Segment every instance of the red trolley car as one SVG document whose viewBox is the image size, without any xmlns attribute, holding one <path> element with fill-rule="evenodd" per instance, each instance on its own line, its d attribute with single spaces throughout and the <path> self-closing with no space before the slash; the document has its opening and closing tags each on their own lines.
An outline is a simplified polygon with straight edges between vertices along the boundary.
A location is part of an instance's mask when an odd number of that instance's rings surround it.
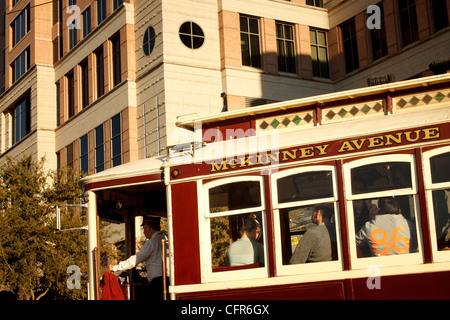
<svg viewBox="0 0 450 320">
<path fill-rule="evenodd" d="M 134 253 L 134 217 L 152 212 L 167 218 L 168 230 L 168 262 L 169 290 L 171 299 L 385 299 L 450 298 L 450 75 L 447 74 L 277 103 L 200 118 L 180 120 L 178 134 L 191 140 L 168 149 L 168 155 L 134 161 L 82 179 L 88 198 L 89 291 L 91 300 L 98 298 L 98 273 L 95 265 L 98 260 L 98 220 L 105 219 L 125 222 L 127 254 Z M 250 216 L 259 224 L 257 241 L 263 249 L 263 261 L 251 261 L 237 266 L 227 263 L 227 247 L 239 238 L 243 221 Z M 291 260 L 293 253 L 306 246 L 304 238 L 314 224 L 313 214 L 319 204 L 328 211 L 326 244 L 333 253 L 326 259 L 307 257 L 299 263 Z M 373 222 L 380 219 L 380 202 L 393 198 L 399 209 L 398 216 L 383 224 L 393 226 L 391 231 Z M 113 205 L 119 198 L 123 204 L 120 208 Z"/>
</svg>

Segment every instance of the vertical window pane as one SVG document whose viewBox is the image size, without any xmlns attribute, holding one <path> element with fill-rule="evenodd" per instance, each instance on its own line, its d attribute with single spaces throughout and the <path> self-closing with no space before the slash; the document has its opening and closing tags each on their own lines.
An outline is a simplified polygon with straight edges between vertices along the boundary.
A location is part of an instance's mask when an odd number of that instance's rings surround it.
<svg viewBox="0 0 450 320">
<path fill-rule="evenodd" d="M 118 114 L 111 119 L 111 150 L 112 166 L 120 165 L 121 163 L 121 149 L 122 151 L 121 144 L 121 121 L 120 114 Z"/>
<path fill-rule="evenodd" d="M 432 7 L 435 32 L 449 26 L 449 22 L 447 5 L 446 1 L 440 0 L 432 0 Z"/>
<path fill-rule="evenodd" d="M 359 61 L 357 49 L 356 31 L 355 24 L 355 20 L 351 18 L 351 20 L 342 25 L 341 26 L 342 33 L 343 39 L 344 53 L 346 65 L 346 72 L 350 72 L 358 68 L 359 68 Z"/>
<path fill-rule="evenodd" d="M 101 125 L 95 129 L 95 172 L 99 172 L 104 170 L 104 161 L 105 163 L 104 154 L 104 140 L 103 125 Z"/>
<path fill-rule="evenodd" d="M 278 67 L 279 71 L 295 73 L 296 72 L 295 59 L 295 47 L 293 39 L 293 26 L 277 23 L 277 43 L 278 63 Z"/>
<path fill-rule="evenodd" d="M 240 17 L 241 35 L 241 49 L 242 61 L 243 65 L 255 67 L 259 68 L 261 65 L 260 49 L 259 40 L 259 23 L 257 19 L 246 17 Z"/>
<path fill-rule="evenodd" d="M 403 46 L 407 45 L 418 40 L 418 30 L 416 12 L 415 0 L 399 0 L 398 2 L 399 6 L 401 27 L 402 34 Z"/>
<path fill-rule="evenodd" d="M 329 73 L 328 50 L 327 45 L 326 32 L 318 30 L 310 29 L 311 49 L 311 54 L 313 74 L 314 76 L 327 78 L 329 77 Z"/>
<path fill-rule="evenodd" d="M 83 13 L 83 38 L 87 36 L 91 31 L 91 10 L 89 6 Z"/>
<path fill-rule="evenodd" d="M 437 245 L 439 251 L 444 250 L 450 250 L 450 189 L 445 189 L 443 190 L 434 190 L 432 193 L 434 214 Z"/>
</svg>

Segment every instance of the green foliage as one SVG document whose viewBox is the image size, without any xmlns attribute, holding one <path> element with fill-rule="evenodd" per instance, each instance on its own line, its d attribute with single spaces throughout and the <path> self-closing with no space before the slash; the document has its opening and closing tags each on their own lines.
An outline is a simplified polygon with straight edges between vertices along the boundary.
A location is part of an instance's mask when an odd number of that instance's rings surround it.
<svg viewBox="0 0 450 320">
<path fill-rule="evenodd" d="M 56 231 L 55 210 L 55 205 L 67 202 L 74 203 L 80 203 L 78 197 L 82 192 L 78 184 L 79 174 L 71 168 L 62 168 L 59 173 L 53 172 L 47 172 L 43 169 L 45 160 L 34 162 L 31 156 L 24 156 L 16 160 L 7 159 L 0 169 L 0 237 L 0 290 L 13 292 L 18 299 L 37 300 L 42 298 L 51 299 L 83 299 L 87 297 L 86 286 L 87 264 L 86 248 L 87 238 L 84 230 L 66 232 Z M 85 212 L 78 208 L 71 208 L 64 212 L 64 219 L 62 223 L 65 228 L 78 227 L 86 225 Z M 67 288 L 66 282 L 69 276 L 66 269 L 71 265 L 76 265 L 80 267 L 82 273 L 81 290 L 71 290 Z"/>
</svg>

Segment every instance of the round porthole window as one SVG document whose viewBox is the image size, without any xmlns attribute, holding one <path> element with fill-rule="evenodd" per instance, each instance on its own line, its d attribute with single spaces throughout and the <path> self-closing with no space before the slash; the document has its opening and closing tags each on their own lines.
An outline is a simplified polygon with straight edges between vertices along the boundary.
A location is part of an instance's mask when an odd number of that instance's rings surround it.
<svg viewBox="0 0 450 320">
<path fill-rule="evenodd" d="M 156 36 L 154 28 L 151 26 L 146 29 L 143 40 L 143 48 L 145 55 L 150 55 L 152 52 L 154 47 L 155 41 Z"/>
<path fill-rule="evenodd" d="M 179 30 L 179 32 L 180 38 L 183 43 L 183 44 L 192 49 L 196 49 L 202 46 L 202 45 L 204 41 L 204 34 L 201 28 L 195 23 L 191 21 L 182 24 Z"/>
</svg>

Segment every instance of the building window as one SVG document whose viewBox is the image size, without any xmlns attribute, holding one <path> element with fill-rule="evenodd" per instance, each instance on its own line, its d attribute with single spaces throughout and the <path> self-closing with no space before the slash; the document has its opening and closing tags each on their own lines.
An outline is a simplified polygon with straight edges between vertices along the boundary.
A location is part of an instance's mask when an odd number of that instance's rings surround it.
<svg viewBox="0 0 450 320">
<path fill-rule="evenodd" d="M 81 96 L 82 108 L 88 107 L 89 103 L 89 86 L 88 61 L 85 61 L 81 63 Z"/>
<path fill-rule="evenodd" d="M 341 25 L 344 52 L 346 68 L 346 73 L 350 72 L 359 68 L 359 63 L 356 32 L 354 17 L 352 19 Z"/>
<path fill-rule="evenodd" d="M 179 32 L 179 34 L 180 38 L 183 44 L 192 49 L 196 49 L 201 47 L 204 41 L 204 34 L 201 28 L 195 23 L 191 21 L 183 23 L 180 27 Z"/>
<path fill-rule="evenodd" d="M 152 53 L 155 43 L 156 36 L 154 28 L 151 26 L 149 27 L 148 27 L 144 35 L 143 42 L 143 46 L 144 54 L 148 56 L 149 55 Z"/>
<path fill-rule="evenodd" d="M 76 0 L 68 0 L 68 5 L 69 7 L 72 6 L 76 5 Z"/>
<path fill-rule="evenodd" d="M 425 181 L 428 202 L 431 214 L 429 218 L 431 231 L 433 255 L 433 260 L 438 261 L 450 261 L 450 170 L 450 147 L 442 147 L 424 153 Z"/>
<path fill-rule="evenodd" d="M 447 5 L 446 1 L 438 0 L 432 0 L 432 8 L 434 24 L 434 31 L 436 32 L 440 30 L 449 26 L 449 21 Z"/>
<path fill-rule="evenodd" d="M 103 171 L 105 168 L 104 137 L 104 131 L 103 124 L 95 128 L 95 172 L 97 173 Z"/>
<path fill-rule="evenodd" d="M 123 1 L 121 0 L 113 0 L 113 10 L 115 10 L 120 7 L 123 3 Z"/>
<path fill-rule="evenodd" d="M 72 49 L 77 43 L 77 29 L 74 22 L 73 24 L 69 26 L 69 49 Z"/>
<path fill-rule="evenodd" d="M 106 0 L 97 0 L 97 24 L 100 24 L 104 19 L 105 21 L 106 15 Z"/>
<path fill-rule="evenodd" d="M 278 67 L 279 71 L 285 72 L 296 73 L 295 54 L 295 47 L 293 26 L 281 23 L 277 23 L 276 26 L 277 48 L 278 58 Z"/>
<path fill-rule="evenodd" d="M 403 46 L 406 46 L 418 40 L 418 29 L 416 13 L 415 0 L 398 0 L 401 28 L 401 32 L 402 36 Z"/>
<path fill-rule="evenodd" d="M 350 182 L 350 186 L 345 187 L 348 201 L 348 212 L 352 213 L 349 218 L 349 229 L 355 234 L 351 238 L 350 244 L 353 264 L 357 267 L 363 267 L 373 264 L 388 266 L 411 263 L 422 263 L 417 215 L 419 210 L 415 171 L 414 156 L 409 154 L 399 154 L 387 156 L 381 156 L 356 160 L 347 164 L 344 170 Z"/>
<path fill-rule="evenodd" d="M 339 224 L 337 187 L 335 170 L 334 166 L 314 166 L 312 167 L 298 168 L 280 172 L 272 176 L 272 185 L 276 186 L 272 196 L 274 202 L 275 222 L 278 240 L 281 246 L 276 252 L 278 264 L 277 269 L 282 274 L 286 275 L 290 274 L 314 272 L 319 268 L 325 271 L 337 271 L 342 269 L 338 231 L 340 230 Z M 321 238 L 321 242 L 317 242 L 317 236 Z"/>
<path fill-rule="evenodd" d="M 121 158 L 122 153 L 122 149 L 121 142 L 122 144 L 121 135 L 121 118 L 120 113 L 119 113 L 111 119 L 111 157 L 112 167 L 119 165 L 122 163 Z"/>
<path fill-rule="evenodd" d="M 27 7 L 23 10 L 21 12 L 17 17 L 11 24 L 12 32 L 12 42 L 14 47 L 30 30 L 30 7 L 28 4 Z"/>
<path fill-rule="evenodd" d="M 30 64 L 30 51 L 29 47 L 23 51 L 13 62 L 11 65 L 12 75 L 13 79 L 13 83 L 17 81 L 29 68 Z"/>
<path fill-rule="evenodd" d="M 56 85 L 56 121 L 58 127 L 60 124 L 60 83 L 58 82 L 54 85 Z"/>
<path fill-rule="evenodd" d="M 28 95 L 20 101 L 14 108 L 13 113 L 13 140 L 12 138 L 14 144 L 24 138 L 31 130 L 30 103 L 30 99 Z"/>
<path fill-rule="evenodd" d="M 91 11 L 90 6 L 83 12 L 82 16 L 83 26 L 83 38 L 85 38 L 91 31 Z"/>
<path fill-rule="evenodd" d="M 69 167 L 73 167 L 74 160 L 74 156 L 73 143 L 66 147 L 66 165 Z"/>
<path fill-rule="evenodd" d="M 258 20 L 250 17 L 241 16 L 240 19 L 241 50 L 242 60 L 242 65 L 249 66 L 259 68 L 261 67 L 261 60 L 259 32 L 259 24 Z"/>
<path fill-rule="evenodd" d="M 75 93 L 74 74 L 70 73 L 66 75 L 68 86 L 67 90 L 67 94 L 68 100 L 67 99 L 68 107 L 68 118 L 74 117 L 75 113 Z"/>
<path fill-rule="evenodd" d="M 310 29 L 311 56 L 312 62 L 313 76 L 318 77 L 328 78 L 329 76 L 328 49 L 327 46 L 327 35 L 325 31 L 318 30 L 314 29 Z"/>
<path fill-rule="evenodd" d="M 380 29 L 375 28 L 371 29 L 370 34 L 371 34 L 372 52 L 373 61 L 378 59 L 387 55 L 387 47 L 386 32 L 384 16 L 383 2 L 376 4 L 380 9 Z"/>
<path fill-rule="evenodd" d="M 119 36 L 112 38 L 112 51 L 113 57 L 112 55 L 113 71 L 113 82 L 114 86 L 115 86 L 121 82 L 121 53 L 120 36 Z"/>
<path fill-rule="evenodd" d="M 206 208 L 205 215 L 205 233 L 208 250 L 206 250 L 206 260 L 208 279 L 228 281 L 232 279 L 262 277 L 267 276 L 266 259 L 265 251 L 267 238 L 265 227 L 266 222 L 263 186 L 261 177 L 251 176 L 247 177 L 230 178 L 212 182 L 205 185 Z"/>
<path fill-rule="evenodd" d="M 323 5 L 323 0 L 306 0 L 306 4 L 309 5 L 317 7 L 321 7 L 322 9 Z"/>
<path fill-rule="evenodd" d="M 101 97 L 104 93 L 104 88 L 105 84 L 104 79 L 104 60 L 103 49 L 101 46 L 100 49 L 95 52 L 96 62 L 96 69 L 97 89 L 97 98 Z"/>
<path fill-rule="evenodd" d="M 89 171 L 89 167 L 88 150 L 89 152 L 88 143 L 88 135 L 86 134 L 80 138 L 80 171 L 84 173 L 88 173 Z"/>
</svg>

